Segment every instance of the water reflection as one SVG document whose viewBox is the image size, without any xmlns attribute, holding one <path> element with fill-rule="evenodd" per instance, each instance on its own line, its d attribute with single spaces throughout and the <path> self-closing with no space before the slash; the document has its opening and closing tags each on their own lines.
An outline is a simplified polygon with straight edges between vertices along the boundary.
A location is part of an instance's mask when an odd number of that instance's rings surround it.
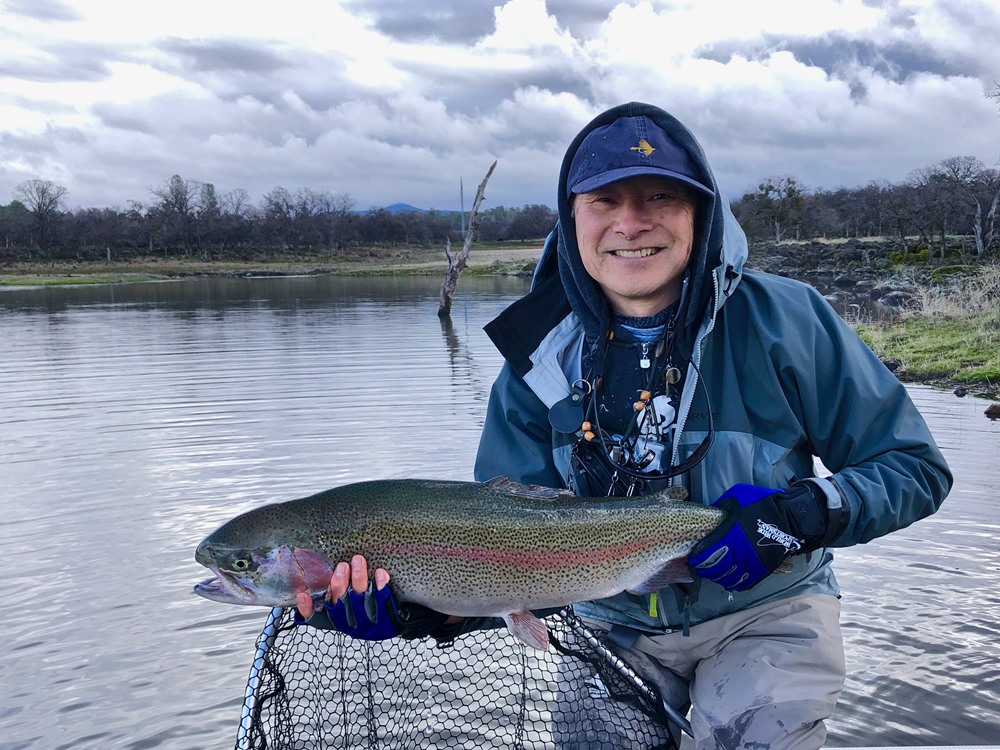
<svg viewBox="0 0 1000 750">
<path fill-rule="evenodd" d="M 911 387 L 911 395 L 927 419 L 956 476 L 955 488 L 939 513 L 907 529 L 871 543 L 837 553 L 838 578 L 845 593 L 842 619 L 848 655 L 848 677 L 845 695 L 831 724 L 831 746 L 921 744 L 950 745 L 1000 743 L 1000 719 L 995 688 L 1000 671 L 997 614 L 1000 610 L 1000 510 L 996 502 L 1000 481 L 994 468 L 1000 452 L 1000 426 L 984 417 L 985 402 L 978 399 L 959 399 L 928 387 Z"/>
<path fill-rule="evenodd" d="M 231 515 L 262 503 L 292 498 L 349 481 L 400 476 L 469 479 L 489 386 L 501 363 L 480 327 L 524 290 L 524 281 L 463 278 L 450 322 L 437 319 L 438 279 L 305 277 L 293 279 L 234 279 L 0 292 L 0 393 L 0 479 L 3 519 L 0 541 L 7 556 L 0 597 L 13 606 L 0 655 L 0 748 L 231 747 L 248 664 L 265 611 L 207 603 L 189 592 L 202 573 L 190 556 L 201 537 Z M 914 387 L 913 393 L 957 472 L 956 490 L 940 514 L 898 534 L 839 555 L 850 678 L 832 733 L 831 745 L 1000 742 L 994 696 L 1000 659 L 996 619 L 1000 597 L 996 458 L 1000 453 L 1000 424 L 983 418 L 983 402 Z"/>
</svg>

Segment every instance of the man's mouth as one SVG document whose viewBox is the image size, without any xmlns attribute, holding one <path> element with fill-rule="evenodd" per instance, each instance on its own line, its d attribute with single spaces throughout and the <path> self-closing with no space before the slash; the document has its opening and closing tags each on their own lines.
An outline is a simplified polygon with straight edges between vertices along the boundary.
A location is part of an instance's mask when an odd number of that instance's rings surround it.
<svg viewBox="0 0 1000 750">
<path fill-rule="evenodd" d="M 643 258 L 651 256 L 662 250 L 658 247 L 650 247 L 631 250 L 616 250 L 612 252 L 614 256 L 624 258 Z"/>
</svg>

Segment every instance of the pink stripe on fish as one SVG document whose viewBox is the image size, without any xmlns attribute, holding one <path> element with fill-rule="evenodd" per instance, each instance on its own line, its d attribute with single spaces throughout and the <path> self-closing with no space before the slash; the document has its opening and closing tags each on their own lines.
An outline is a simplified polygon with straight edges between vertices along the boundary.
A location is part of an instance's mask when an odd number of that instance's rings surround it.
<svg viewBox="0 0 1000 750">
<path fill-rule="evenodd" d="M 596 548 L 581 548 L 558 552 L 509 549 L 458 547 L 431 544 L 391 545 L 382 547 L 383 552 L 404 555 L 422 555 L 432 557 L 461 558 L 492 565 L 499 565 L 533 570 L 612 562 L 655 546 L 651 540 L 633 540 L 613 545 L 606 545 Z"/>
</svg>

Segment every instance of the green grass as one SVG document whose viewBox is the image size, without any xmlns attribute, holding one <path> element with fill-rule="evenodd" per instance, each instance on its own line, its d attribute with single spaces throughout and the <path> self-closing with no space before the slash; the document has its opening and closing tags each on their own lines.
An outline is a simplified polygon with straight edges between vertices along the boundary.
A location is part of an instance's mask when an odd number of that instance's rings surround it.
<svg viewBox="0 0 1000 750">
<path fill-rule="evenodd" d="M 87 285 L 132 282 L 150 281 L 162 278 L 158 276 L 142 274 L 83 275 L 65 275 L 53 276 L 37 274 L 24 274 L 22 275 L 6 275 L 0 276 L 0 286 L 56 286 Z"/>
<path fill-rule="evenodd" d="M 199 256 L 136 256 L 107 262 L 103 260 L 37 260 L 4 264 L 0 269 L 0 286 L 89 284 L 142 281 L 198 275 L 295 275 L 321 273 L 341 275 L 441 275 L 448 265 L 443 247 L 390 246 L 354 247 L 334 253 L 318 252 L 258 253 L 242 258 L 220 258 L 204 259 Z M 477 275 L 510 275 L 525 266 L 528 256 L 539 257 L 541 250 L 540 243 L 475 243 L 465 272 Z M 457 255 L 462 247 L 454 244 L 451 251 Z"/>
<path fill-rule="evenodd" d="M 975 273 L 946 274 L 941 285 L 926 286 L 920 290 L 921 309 L 887 322 L 859 324 L 855 326 L 862 338 L 884 360 L 897 360 L 901 366 L 899 372 L 901 378 L 912 381 L 940 381 L 978 386 L 985 394 L 995 397 L 1000 391 L 1000 265 L 981 266 Z"/>
<path fill-rule="evenodd" d="M 908 380 L 952 380 L 965 383 L 989 383 L 1000 384 L 1000 311 L 950 316 L 938 315 L 910 315 L 892 323 L 861 325 L 857 326 L 858 333 L 881 358 L 899 360 L 903 369 L 902 375 Z"/>
</svg>

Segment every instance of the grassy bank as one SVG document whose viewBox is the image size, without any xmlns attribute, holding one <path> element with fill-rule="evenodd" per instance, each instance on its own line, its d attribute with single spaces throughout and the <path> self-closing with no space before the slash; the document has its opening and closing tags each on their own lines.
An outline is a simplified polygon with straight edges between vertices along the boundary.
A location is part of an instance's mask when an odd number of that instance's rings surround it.
<svg viewBox="0 0 1000 750">
<path fill-rule="evenodd" d="M 860 335 L 879 356 L 898 365 L 896 372 L 902 380 L 933 383 L 953 387 L 960 387 L 972 393 L 1000 401 L 1000 273 L 1000 266 L 982 266 L 975 275 L 951 283 L 919 287 L 918 307 L 885 322 L 856 325 Z"/>
<path fill-rule="evenodd" d="M 125 259 L 77 261 L 69 260 L 44 260 L 10 263 L 0 266 L 0 286 L 39 286 L 81 284 L 127 283 L 204 276 L 289 276 L 326 274 L 343 275 L 443 274 L 448 262 L 442 248 L 400 247 L 368 247 L 335 252 L 259 254 L 253 257 L 236 259 L 189 256 L 136 256 Z M 469 274 L 513 274 L 536 262 L 541 252 L 541 243 L 485 243 L 475 245 L 469 256 L 467 270 Z"/>
</svg>

